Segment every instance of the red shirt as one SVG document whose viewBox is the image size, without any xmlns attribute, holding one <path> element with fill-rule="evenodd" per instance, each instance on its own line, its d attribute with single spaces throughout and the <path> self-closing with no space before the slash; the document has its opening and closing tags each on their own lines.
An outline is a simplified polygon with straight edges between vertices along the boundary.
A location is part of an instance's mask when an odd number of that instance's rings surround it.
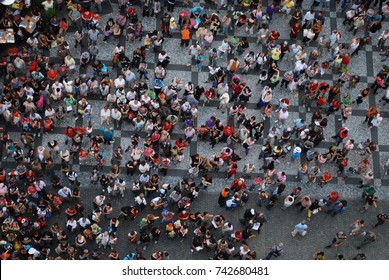
<svg viewBox="0 0 389 280">
<path fill-rule="evenodd" d="M 232 184 L 231 189 L 234 189 L 236 191 L 240 191 L 242 189 L 247 189 L 247 186 L 243 180 L 239 178 L 239 179 L 234 180 Z"/>
<path fill-rule="evenodd" d="M 36 71 L 37 67 L 37 63 L 36 60 L 32 60 L 31 63 L 31 64 L 28 69 L 28 72 L 31 72 Z"/>
<path fill-rule="evenodd" d="M 90 21 L 92 19 L 93 15 L 94 14 L 90 11 L 86 11 L 82 13 L 82 19 L 87 20 L 85 21 Z"/>
<path fill-rule="evenodd" d="M 350 57 L 348 55 L 344 55 L 343 57 L 342 64 L 347 65 L 350 63 Z"/>
<path fill-rule="evenodd" d="M 325 103 L 325 99 L 322 97 L 320 97 L 317 101 L 317 105 L 320 106 L 324 105 Z"/>
<path fill-rule="evenodd" d="M 232 86 L 232 90 L 234 94 L 239 94 L 241 93 L 243 88 L 242 85 L 238 84 L 236 84 Z"/>
<path fill-rule="evenodd" d="M 323 175 L 323 178 L 326 182 L 331 180 L 333 177 L 331 173 L 327 172 L 326 171 Z"/>
<path fill-rule="evenodd" d="M 163 127 L 165 128 L 163 129 L 169 132 L 172 130 L 173 126 L 170 124 L 172 123 L 166 122 L 165 121 Z"/>
<path fill-rule="evenodd" d="M 340 103 L 338 101 L 334 100 L 331 102 L 331 104 L 335 110 L 339 108 L 340 107 Z"/>
<path fill-rule="evenodd" d="M 329 202 L 336 202 L 339 198 L 340 196 L 338 192 L 334 191 L 332 191 L 327 197 L 329 200 Z"/>
<path fill-rule="evenodd" d="M 348 137 L 348 130 L 346 128 L 342 127 L 339 132 L 339 134 L 340 138 L 341 138 L 343 139 Z"/>
<path fill-rule="evenodd" d="M 74 128 L 67 128 L 66 130 L 65 128 L 64 134 L 70 138 L 71 138 L 75 135 L 76 131 L 75 132 Z"/>
<path fill-rule="evenodd" d="M 340 163 L 340 166 L 344 168 L 345 167 L 348 165 L 348 160 L 345 158 L 343 158 Z"/>
<path fill-rule="evenodd" d="M 234 132 L 234 128 L 232 126 L 228 126 L 228 125 L 224 127 L 223 133 L 228 137 L 230 137 Z"/>
<path fill-rule="evenodd" d="M 178 148 L 186 148 L 187 146 L 186 141 L 183 140 L 180 144 L 179 140 L 177 140 L 176 139 L 175 144 Z"/>
<path fill-rule="evenodd" d="M 308 88 L 309 93 L 310 92 L 314 92 L 318 89 L 319 85 L 320 84 L 316 83 L 312 82 L 312 84 L 311 82 Z"/>
<path fill-rule="evenodd" d="M 375 82 L 376 82 L 378 86 L 382 86 L 384 81 L 385 80 L 381 79 L 378 75 L 375 80 Z"/>
<path fill-rule="evenodd" d="M 301 24 L 297 22 L 298 23 L 293 24 L 291 28 L 292 28 L 293 33 L 299 33 L 299 32 L 301 28 Z"/>
<path fill-rule="evenodd" d="M 58 74 L 56 70 L 52 69 L 48 71 L 47 74 L 47 75 L 50 80 L 54 80 L 56 79 Z"/>
</svg>

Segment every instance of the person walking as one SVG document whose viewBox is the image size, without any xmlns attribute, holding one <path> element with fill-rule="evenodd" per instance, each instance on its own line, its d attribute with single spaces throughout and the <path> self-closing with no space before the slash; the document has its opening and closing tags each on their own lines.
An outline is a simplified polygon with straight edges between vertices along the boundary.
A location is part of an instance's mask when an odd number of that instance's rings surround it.
<svg viewBox="0 0 389 280">
<path fill-rule="evenodd" d="M 367 231 L 365 235 L 365 237 L 362 243 L 359 246 L 355 247 L 359 250 L 363 247 L 367 245 L 376 241 L 376 237 L 375 233 L 371 231 Z"/>
<path fill-rule="evenodd" d="M 350 226 L 352 229 L 350 233 L 350 236 L 354 235 L 354 236 L 358 235 L 362 233 L 363 235 L 363 232 L 361 232 L 365 225 L 364 222 L 364 220 L 358 220 L 354 221 L 351 225 L 350 223 Z"/>
<path fill-rule="evenodd" d="M 266 260 L 270 260 L 272 256 L 277 257 L 281 256 L 283 249 L 284 244 L 282 243 L 277 243 L 279 244 L 274 244 L 270 249 L 270 251 L 266 257 L 265 258 Z"/>
<path fill-rule="evenodd" d="M 342 246 L 346 242 L 347 238 L 346 232 L 341 231 L 337 232 L 331 243 L 332 244 L 330 244 L 324 247 L 328 249 L 329 248 L 335 247 L 336 248 Z"/>
<path fill-rule="evenodd" d="M 378 214 L 376 218 L 377 218 L 377 223 L 372 227 L 374 228 L 379 227 L 377 226 L 382 225 L 386 222 L 389 222 L 388 215 L 382 212 Z"/>
</svg>

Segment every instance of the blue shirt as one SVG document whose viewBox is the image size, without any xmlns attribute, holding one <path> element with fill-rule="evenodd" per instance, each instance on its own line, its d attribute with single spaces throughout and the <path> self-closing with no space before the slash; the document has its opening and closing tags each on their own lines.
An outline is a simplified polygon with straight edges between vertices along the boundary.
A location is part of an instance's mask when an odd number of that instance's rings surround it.
<svg viewBox="0 0 389 280">
<path fill-rule="evenodd" d="M 100 131 L 103 132 L 103 136 L 104 140 L 110 141 L 113 137 L 113 132 L 112 130 L 106 131 L 105 132 L 104 128 L 101 128 Z"/>
<path fill-rule="evenodd" d="M 192 8 L 192 13 L 195 13 L 193 14 L 198 15 L 202 13 L 203 9 L 204 8 L 200 6 L 196 6 Z"/>
<path fill-rule="evenodd" d="M 108 70 L 105 64 L 102 64 L 102 66 L 100 70 L 102 72 L 107 72 Z"/>
<path fill-rule="evenodd" d="M 307 230 L 308 226 L 305 224 L 300 223 L 295 226 L 295 230 L 299 232 L 303 232 Z"/>
<path fill-rule="evenodd" d="M 161 80 L 157 81 L 159 80 L 154 80 L 153 83 L 154 88 L 160 89 L 161 88 L 164 86 L 164 82 Z"/>
<path fill-rule="evenodd" d="M 270 4 L 267 8 L 267 14 L 270 16 L 272 16 L 276 8 L 277 7 L 272 8 Z"/>
<path fill-rule="evenodd" d="M 299 129 L 301 129 L 304 125 L 305 127 L 305 121 L 304 123 L 300 122 L 303 120 L 301 119 L 296 119 L 294 120 L 295 126 Z"/>
</svg>

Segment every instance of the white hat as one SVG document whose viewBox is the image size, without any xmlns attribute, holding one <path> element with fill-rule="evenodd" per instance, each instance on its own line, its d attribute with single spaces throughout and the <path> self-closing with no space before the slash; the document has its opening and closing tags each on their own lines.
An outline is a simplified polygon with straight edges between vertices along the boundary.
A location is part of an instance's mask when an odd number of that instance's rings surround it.
<svg viewBox="0 0 389 280">
<path fill-rule="evenodd" d="M 297 152 L 301 152 L 301 148 L 299 147 L 295 147 L 294 151 Z"/>
</svg>

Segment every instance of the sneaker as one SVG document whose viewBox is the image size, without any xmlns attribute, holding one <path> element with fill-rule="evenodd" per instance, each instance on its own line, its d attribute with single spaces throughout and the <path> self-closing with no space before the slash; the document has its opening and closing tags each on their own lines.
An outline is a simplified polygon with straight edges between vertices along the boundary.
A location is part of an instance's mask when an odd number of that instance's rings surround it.
<svg viewBox="0 0 389 280">
<path fill-rule="evenodd" d="M 147 248 L 147 246 L 144 246 L 143 249 L 144 252 Z"/>
<path fill-rule="evenodd" d="M 193 253 L 195 251 L 192 249 L 190 249 L 191 253 Z"/>
</svg>

